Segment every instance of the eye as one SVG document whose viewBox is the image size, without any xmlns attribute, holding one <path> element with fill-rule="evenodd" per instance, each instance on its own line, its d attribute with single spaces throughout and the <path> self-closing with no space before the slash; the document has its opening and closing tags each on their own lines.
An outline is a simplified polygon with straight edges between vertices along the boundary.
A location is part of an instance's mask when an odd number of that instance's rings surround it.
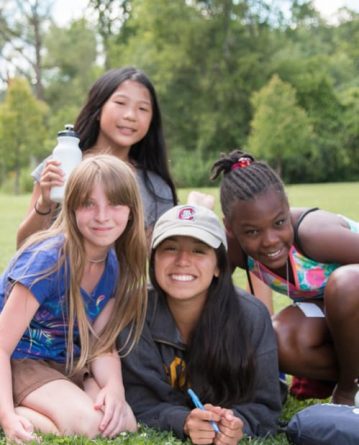
<svg viewBox="0 0 359 445">
<path fill-rule="evenodd" d="M 206 250 L 205 248 L 197 247 L 193 249 L 193 252 L 197 254 L 203 255 L 206 254 Z"/>
<path fill-rule="evenodd" d="M 259 234 L 259 231 L 256 229 L 249 229 L 245 230 L 245 235 L 254 237 L 255 236 Z"/>
<path fill-rule="evenodd" d="M 277 227 L 281 227 L 286 224 L 286 223 L 288 219 L 286 218 L 282 218 L 278 219 L 275 223 L 275 224 Z"/>
<path fill-rule="evenodd" d="M 92 200 L 88 199 L 89 200 L 85 200 L 82 204 L 81 207 L 86 208 L 90 208 L 94 206 L 94 202 Z"/>
<path fill-rule="evenodd" d="M 147 107 L 141 106 L 143 107 L 138 108 L 140 109 L 140 111 L 146 112 L 150 112 L 150 109 Z"/>
<path fill-rule="evenodd" d="M 160 251 L 167 252 L 173 252 L 177 250 L 177 247 L 175 243 L 167 241 L 165 241 L 159 246 L 158 250 Z"/>
</svg>

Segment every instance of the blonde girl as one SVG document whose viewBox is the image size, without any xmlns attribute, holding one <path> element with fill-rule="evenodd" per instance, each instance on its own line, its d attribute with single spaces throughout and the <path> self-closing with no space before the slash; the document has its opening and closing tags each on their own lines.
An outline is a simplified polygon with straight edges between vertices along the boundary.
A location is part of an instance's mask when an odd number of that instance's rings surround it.
<svg viewBox="0 0 359 445">
<path fill-rule="evenodd" d="M 66 187 L 64 204 L 58 219 L 50 229 L 35 234 L 27 240 L 10 264 L 0 280 L 0 379 L 2 383 L 0 398 L 0 424 L 9 440 L 19 442 L 29 441 L 37 437 L 35 432 L 75 435 L 113 437 L 123 430 L 136 431 L 135 418 L 124 397 L 120 361 L 118 354 L 114 347 L 116 337 L 125 326 L 132 326 L 127 341 L 130 349 L 141 333 L 146 306 L 146 242 L 141 202 L 135 178 L 129 167 L 123 162 L 109 155 L 99 155 L 85 159 L 71 176 Z"/>
</svg>

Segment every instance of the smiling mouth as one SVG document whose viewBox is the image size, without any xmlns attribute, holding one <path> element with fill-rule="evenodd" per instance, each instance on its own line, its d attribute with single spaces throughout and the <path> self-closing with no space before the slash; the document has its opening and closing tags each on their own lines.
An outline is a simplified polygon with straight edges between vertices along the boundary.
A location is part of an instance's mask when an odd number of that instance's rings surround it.
<svg viewBox="0 0 359 445">
<path fill-rule="evenodd" d="M 192 275 L 184 274 L 173 274 L 169 276 L 171 277 L 171 279 L 176 281 L 185 282 L 193 281 L 196 278 Z"/>
<path fill-rule="evenodd" d="M 278 249 L 278 250 L 266 253 L 265 256 L 269 257 L 270 258 L 274 258 L 278 257 L 282 253 L 282 249 Z"/>
<path fill-rule="evenodd" d="M 122 131 L 130 133 L 133 133 L 137 130 L 135 129 L 130 127 L 120 126 L 118 127 L 120 131 Z"/>
<path fill-rule="evenodd" d="M 91 230 L 94 230 L 96 232 L 107 232 L 111 230 L 111 228 L 109 227 L 96 227 Z"/>
</svg>

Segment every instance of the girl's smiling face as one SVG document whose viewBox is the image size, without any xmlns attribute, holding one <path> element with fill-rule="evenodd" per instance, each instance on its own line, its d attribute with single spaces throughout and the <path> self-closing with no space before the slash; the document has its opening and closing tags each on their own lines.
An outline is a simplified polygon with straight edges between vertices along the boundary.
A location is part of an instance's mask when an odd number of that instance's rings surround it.
<svg viewBox="0 0 359 445">
<path fill-rule="evenodd" d="M 144 138 L 148 131 L 150 126 L 153 114 L 152 103 L 150 93 L 146 87 L 140 83 L 133 80 L 126 80 L 118 86 L 118 87 L 102 107 L 100 118 L 100 129 L 96 145 L 103 147 L 111 147 L 115 149 L 127 149 Z"/>
<path fill-rule="evenodd" d="M 242 200 L 238 200 L 233 204 L 230 220 L 225 222 L 227 229 L 237 240 L 246 254 L 257 260 L 272 270 L 280 269 L 286 264 L 290 249 L 294 240 L 294 235 L 289 206 L 286 196 L 278 192 L 272 188 L 259 195 L 255 198 L 247 201 Z"/>
<path fill-rule="evenodd" d="M 124 232 L 128 223 L 130 212 L 129 206 L 123 205 L 119 205 L 111 203 L 106 195 L 103 185 L 96 182 L 88 199 L 75 211 L 77 226 L 83 237 L 85 250 L 88 257 L 96 257 L 96 255 L 107 251 L 113 244 Z"/>
<path fill-rule="evenodd" d="M 214 277 L 218 277 L 219 272 L 215 250 L 206 244 L 194 238 L 186 236 L 174 236 L 163 241 L 157 248 L 155 254 L 155 276 L 158 284 L 172 302 L 194 301 L 195 300 L 203 302 L 206 300 L 208 289 L 211 284 Z"/>
</svg>

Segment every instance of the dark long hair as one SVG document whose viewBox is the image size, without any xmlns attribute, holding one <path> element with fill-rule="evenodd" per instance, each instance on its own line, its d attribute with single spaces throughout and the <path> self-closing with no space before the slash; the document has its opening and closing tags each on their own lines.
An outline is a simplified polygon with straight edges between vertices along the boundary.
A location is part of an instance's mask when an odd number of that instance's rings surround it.
<svg viewBox="0 0 359 445">
<path fill-rule="evenodd" d="M 141 84 L 146 87 L 150 94 L 153 112 L 151 123 L 148 131 L 144 138 L 132 146 L 129 154 L 130 159 L 134 160 L 137 166 L 143 169 L 146 186 L 152 194 L 159 198 L 155 193 L 147 172 L 152 171 L 159 175 L 171 188 L 174 204 L 177 204 L 177 197 L 174 184 L 169 171 L 166 146 L 163 131 L 161 114 L 157 97 L 154 87 L 148 77 L 139 69 L 132 67 L 125 67 L 110 70 L 97 80 L 89 91 L 88 97 L 86 102 L 79 114 L 75 123 L 75 130 L 80 134 L 80 146 L 82 151 L 86 151 L 94 146 L 97 140 L 100 129 L 100 114 L 103 106 L 120 84 L 127 80 L 132 80 Z"/>
<path fill-rule="evenodd" d="M 225 248 L 222 244 L 215 252 L 220 273 L 218 278 L 214 277 L 208 291 L 207 299 L 200 318 L 191 336 L 186 353 L 186 383 L 193 388 L 204 402 L 225 407 L 230 407 L 235 403 L 250 400 L 253 394 L 255 377 L 255 367 L 254 352 L 250 345 L 245 326 L 246 321 L 243 316 L 241 302 L 237 295 L 232 281 L 230 269 Z M 152 251 L 150 261 L 150 278 L 157 292 L 164 294 L 155 278 L 154 261 L 155 251 Z"/>
</svg>

